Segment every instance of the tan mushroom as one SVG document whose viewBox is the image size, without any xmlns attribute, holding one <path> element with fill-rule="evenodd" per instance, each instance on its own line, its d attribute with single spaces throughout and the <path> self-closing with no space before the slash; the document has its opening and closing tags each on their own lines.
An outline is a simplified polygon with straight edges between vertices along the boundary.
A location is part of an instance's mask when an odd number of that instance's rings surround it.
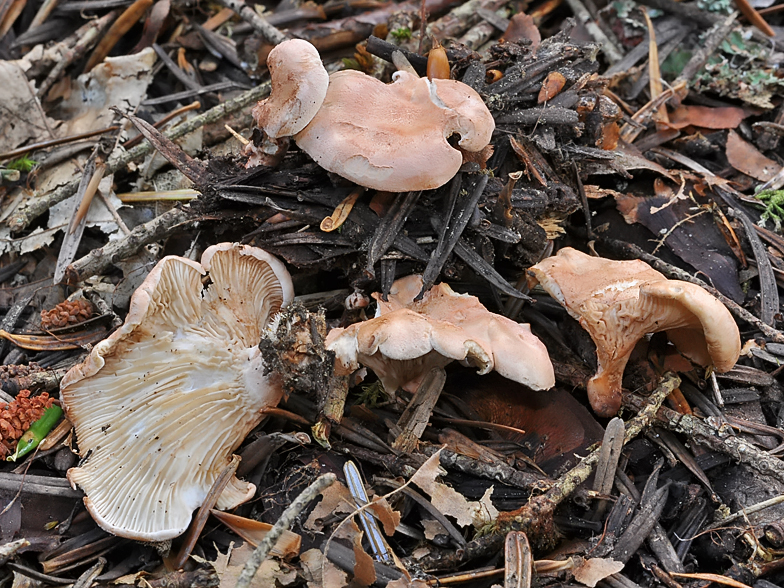
<svg viewBox="0 0 784 588">
<path fill-rule="evenodd" d="M 445 284 L 434 287 L 419 302 L 412 302 L 423 286 L 421 276 L 409 276 L 393 283 L 389 302 L 383 302 L 378 294 L 373 295 L 378 301 L 378 313 L 375 318 L 340 329 L 332 329 L 327 338 L 327 347 L 336 353 L 336 374 L 344 375 L 364 365 L 372 369 L 378 376 L 387 391 L 394 392 L 399 386 L 412 392 L 432 367 L 443 367 L 455 359 L 476 368 L 481 375 L 496 370 L 502 375 L 535 389 L 551 388 L 555 382 L 553 370 L 545 347 L 530 331 L 530 327 L 489 312 L 474 296 L 456 294 Z"/>
<path fill-rule="evenodd" d="M 347 70 L 332 74 L 324 103 L 310 124 L 295 137 L 296 144 L 324 168 L 365 187 L 394 192 L 433 189 L 445 184 L 456 174 L 462 163 L 462 154 L 446 140 L 453 134 L 460 134 L 459 146 L 468 151 L 479 151 L 489 144 L 494 127 L 494 120 L 481 98 L 471 87 L 454 80 L 429 80 L 401 71 L 395 73 L 390 85 L 357 71 Z"/>
<path fill-rule="evenodd" d="M 598 415 L 608 417 L 615 415 L 620 407 L 623 372 L 630 355 L 638 340 L 647 334 L 664 331 L 679 351 L 700 365 L 713 367 L 719 372 L 726 372 L 734 366 L 740 354 L 740 338 L 737 326 L 729 311 L 703 288 L 687 282 L 670 280 L 641 261 L 615 261 L 590 256 L 571 248 L 564 248 L 555 255 L 530 268 L 534 277 L 588 332 L 597 346 L 598 371 L 588 384 L 588 393 L 591 406 Z"/>
<path fill-rule="evenodd" d="M 341 376 L 352 373 L 363 365 L 372 369 L 388 392 L 393 394 L 399 387 L 414 393 L 422 379 L 432 368 L 445 366 L 455 360 L 462 361 L 479 369 L 482 374 L 492 369 L 492 357 L 478 344 L 469 338 L 464 331 L 448 323 L 428 318 L 407 309 L 400 309 L 385 315 L 351 325 L 345 329 L 337 328 L 330 330 L 326 340 L 326 348 L 336 353 L 335 374 Z"/>
<path fill-rule="evenodd" d="M 538 390 L 548 389 L 555 385 L 554 372 L 546 348 L 536 336 L 531 333 L 530 326 L 491 312 L 474 296 L 454 292 L 448 284 L 442 283 L 432 287 L 419 301 L 414 300 L 422 289 L 423 281 L 421 275 L 412 275 L 396 281 L 391 288 L 388 302 L 383 301 L 378 293 L 374 295 L 378 302 L 379 314 L 382 316 L 398 308 L 406 308 L 429 318 L 453 324 L 461 329 L 491 355 L 491 362 L 482 374 L 494 370 L 504 377 Z"/>
<path fill-rule="evenodd" d="M 276 138 L 290 136 L 299 132 L 309 124 L 320 108 L 326 95 L 329 82 L 329 76 L 321 61 L 318 51 L 312 44 L 303 40 L 293 39 L 282 42 L 270 51 L 267 62 L 271 77 L 271 97 L 257 103 L 251 112 L 257 124 L 271 137 Z"/>
<path fill-rule="evenodd" d="M 258 343 L 271 316 L 294 298 L 291 278 L 281 262 L 260 249 L 229 243 L 208 247 L 199 263 L 171 255 L 161 260 L 134 294 L 125 324 L 109 337 L 96 345 L 85 361 L 71 369 L 62 380 L 61 397 L 68 417 L 74 425 L 82 462 L 68 471 L 68 480 L 84 489 L 87 509 L 102 528 L 114 534 L 138 540 L 165 540 L 181 534 L 236 448 L 261 419 L 263 410 L 278 403 L 283 391 L 273 375 L 265 375 Z M 234 477 L 218 499 L 218 508 L 229 509 L 253 497 L 255 487 Z M 203 286 L 204 275 L 209 275 L 209 286 Z"/>
</svg>

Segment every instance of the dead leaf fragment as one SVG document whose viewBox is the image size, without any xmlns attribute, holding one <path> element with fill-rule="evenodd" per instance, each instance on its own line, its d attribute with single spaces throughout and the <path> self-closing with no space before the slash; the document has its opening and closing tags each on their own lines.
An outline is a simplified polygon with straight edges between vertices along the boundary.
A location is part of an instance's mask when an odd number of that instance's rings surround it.
<svg viewBox="0 0 784 588">
<path fill-rule="evenodd" d="M 552 71 L 547 76 L 543 83 L 538 96 L 538 103 L 540 104 L 553 98 L 561 92 L 565 85 L 567 79 L 560 72 Z"/>
<path fill-rule="evenodd" d="M 747 115 L 742 108 L 734 107 L 711 107 L 691 105 L 681 105 L 673 111 L 670 117 L 669 123 L 672 128 L 681 129 L 691 125 L 692 126 L 713 129 L 733 129 L 737 127 Z"/>
<path fill-rule="evenodd" d="M 392 536 L 400 522 L 401 516 L 399 512 L 393 509 L 386 499 L 382 498 L 378 498 L 372 500 L 368 507 L 368 509 L 378 521 L 382 523 L 384 529 L 384 533 L 388 536 Z"/>
<path fill-rule="evenodd" d="M 319 532 L 323 530 L 323 525 L 319 522 L 330 514 L 342 513 L 347 514 L 356 510 L 353 497 L 348 489 L 345 485 L 338 481 L 328 487 L 322 494 L 321 500 L 313 510 L 303 526 L 307 530 Z"/>
<path fill-rule="evenodd" d="M 506 30 L 502 36 L 502 40 L 511 43 L 515 43 L 525 39 L 531 40 L 531 45 L 532 49 L 536 49 L 541 42 L 541 33 L 535 24 L 532 16 L 522 13 L 518 13 L 512 17 Z"/>
<path fill-rule="evenodd" d="M 732 167 L 743 173 L 763 182 L 767 181 L 781 171 L 782 167 L 774 161 L 768 158 L 761 153 L 752 145 L 744 140 L 734 131 L 730 131 L 727 138 L 726 151 L 727 158 Z"/>
<path fill-rule="evenodd" d="M 376 581 L 376 575 L 372 557 L 363 550 L 362 543 L 362 538 L 364 534 L 359 528 L 354 519 L 352 518 L 343 524 L 335 534 L 335 537 L 346 538 L 351 541 L 355 559 L 353 574 L 355 582 L 363 586 L 370 586 Z"/>
<path fill-rule="evenodd" d="M 255 548 L 272 528 L 270 524 L 213 509 L 209 512 Z M 300 553 L 301 538 L 298 534 L 286 529 L 271 550 L 272 555 L 283 558 L 293 557 Z"/>
<path fill-rule="evenodd" d="M 626 565 L 622 563 L 608 558 L 592 558 L 584 560 L 572 570 L 575 580 L 589 587 L 594 588 L 598 582 L 613 574 L 620 572 Z"/>
<path fill-rule="evenodd" d="M 436 477 L 442 474 L 439 462 L 441 450 L 439 450 L 424 463 L 410 480 L 429 495 L 434 506 L 444 514 L 455 517 L 459 526 L 465 526 L 472 524 L 478 527 L 497 518 L 498 514 L 490 499 L 493 489 L 491 485 L 479 501 L 469 501 L 461 494 L 452 488 L 436 481 Z"/>
</svg>

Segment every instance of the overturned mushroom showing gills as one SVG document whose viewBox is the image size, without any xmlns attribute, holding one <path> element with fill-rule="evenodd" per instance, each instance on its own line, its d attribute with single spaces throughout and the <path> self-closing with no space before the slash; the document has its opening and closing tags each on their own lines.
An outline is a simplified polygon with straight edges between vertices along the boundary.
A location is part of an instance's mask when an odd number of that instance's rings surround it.
<svg viewBox="0 0 784 588">
<path fill-rule="evenodd" d="M 171 255 L 161 260 L 134 294 L 125 324 L 109 337 L 96 345 L 85 361 L 71 369 L 62 380 L 61 395 L 67 415 L 74 425 L 83 462 L 68 471 L 68 480 L 84 489 L 87 509 L 102 528 L 117 535 L 138 540 L 163 540 L 179 536 L 188 526 L 193 510 L 199 507 L 216 478 L 228 464 L 232 452 L 262 419 L 264 409 L 277 404 L 283 391 L 273 375 L 265 375 L 258 343 L 271 316 L 294 298 L 291 278 L 282 263 L 261 249 L 226 243 L 207 248 L 200 263 Z M 229 509 L 253 497 L 255 486 L 233 478 L 218 499 L 217 508 Z M 202 285 L 205 274 L 209 276 L 209 286 Z"/>
<path fill-rule="evenodd" d="M 360 364 L 372 368 L 388 392 L 393 393 L 399 386 L 410 392 L 415 391 L 424 375 L 435 367 L 443 367 L 454 360 L 475 367 L 481 375 L 496 369 L 503 376 L 535 389 L 547 389 L 555 384 L 554 372 L 545 347 L 530 331 L 530 327 L 490 312 L 473 296 L 457 294 L 446 284 L 441 284 L 428 291 L 420 302 L 412 302 L 423 286 L 421 276 L 410 276 L 394 282 L 388 303 L 381 301 L 379 295 L 374 295 L 379 303 L 377 317 L 342 329 L 333 329 L 327 336 L 327 348 L 336 352 L 336 374 L 347 374 L 358 368 Z"/>
<path fill-rule="evenodd" d="M 735 365 L 740 353 L 740 338 L 737 326 L 729 311 L 703 288 L 687 282 L 670 280 L 641 261 L 615 261 L 590 256 L 571 248 L 564 248 L 555 255 L 533 266 L 530 271 L 538 282 L 587 330 L 597 347 L 598 371 L 588 382 L 588 393 L 591 406 L 598 415 L 608 417 L 615 415 L 620 407 L 623 371 L 635 345 L 646 334 L 664 331 L 678 350 L 700 366 L 713 366 L 719 373 L 728 371 Z"/>
</svg>

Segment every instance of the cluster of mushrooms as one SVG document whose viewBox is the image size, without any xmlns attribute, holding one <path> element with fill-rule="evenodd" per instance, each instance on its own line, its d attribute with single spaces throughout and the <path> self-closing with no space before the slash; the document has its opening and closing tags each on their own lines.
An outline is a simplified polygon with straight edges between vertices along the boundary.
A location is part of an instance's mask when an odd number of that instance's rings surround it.
<svg viewBox="0 0 784 588">
<path fill-rule="evenodd" d="M 294 299 L 291 277 L 281 262 L 259 248 L 226 243 L 208 247 L 199 263 L 171 255 L 161 260 L 135 293 L 124 325 L 94 348 L 84 362 L 70 370 L 61 383 L 61 399 L 75 429 L 82 463 L 68 472 L 69 481 L 86 491 L 85 505 L 101 527 L 114 534 L 138 540 L 161 541 L 181 535 L 238 446 L 284 394 L 278 375 L 266 372 L 258 342 L 271 333 L 275 314 Z M 489 144 L 495 121 L 478 94 L 460 81 L 422 78 L 400 70 L 389 85 L 357 71 L 343 71 L 328 75 L 315 48 L 305 41 L 293 40 L 279 44 L 267 58 L 272 80 L 272 96 L 254 107 L 254 116 L 269 138 L 290 137 L 324 168 L 365 187 L 397 192 L 437 188 L 451 179 L 462 165 L 462 153 L 446 140 L 457 132 L 461 150 L 480 151 Z M 596 344 L 598 372 L 587 384 L 590 404 L 599 417 L 613 417 L 620 408 L 623 370 L 637 341 L 651 333 L 665 331 L 675 348 L 696 363 L 723 372 L 733 368 L 741 348 L 737 326 L 726 308 L 703 289 L 689 283 L 669 280 L 640 261 L 609 261 L 566 248 L 529 269 L 531 285 L 538 281 L 588 332 Z M 410 276 L 394 283 L 387 301 L 376 294 L 376 317 L 328 333 L 327 348 L 335 353 L 335 375 L 345 376 L 364 366 L 373 370 L 387 391 L 415 390 L 427 372 L 456 360 L 485 374 L 491 370 L 538 391 L 555 386 L 554 371 L 545 347 L 527 326 L 488 311 L 475 297 L 456 293 L 443 283 L 421 295 L 422 277 Z M 231 509 L 254 496 L 256 487 L 233 477 L 216 503 L 219 509 Z"/>
<path fill-rule="evenodd" d="M 117 535 L 138 540 L 162 541 L 180 535 L 239 445 L 284 394 L 276 374 L 266 374 L 258 342 L 267 335 L 277 312 L 293 300 L 292 279 L 281 262 L 259 248 L 226 243 L 208 247 L 199 263 L 172 255 L 161 260 L 135 293 L 124 325 L 95 347 L 85 361 L 71 369 L 62 381 L 61 396 L 67 415 L 74 425 L 82 462 L 68 472 L 69 481 L 85 490 L 87 509 L 102 528 Z M 538 281 L 589 332 L 597 347 L 598 372 L 588 383 L 590 404 L 599 416 L 613 416 L 620 407 L 622 372 L 636 342 L 648 334 L 664 330 L 675 347 L 694 362 L 724 372 L 737 362 L 741 342 L 736 324 L 724 306 L 703 289 L 685 282 L 669 280 L 640 261 L 609 261 L 566 248 L 530 269 L 531 281 Z M 326 347 L 335 353 L 335 374 L 348 374 L 364 365 L 374 371 L 390 394 L 399 388 L 414 390 L 427 371 L 456 360 L 486 373 L 493 370 L 532 389 L 549 389 L 556 383 L 546 348 L 527 326 L 488 311 L 475 297 L 456 293 L 446 284 L 437 285 L 416 300 L 422 286 L 421 276 L 410 276 L 396 281 L 386 302 L 376 293 L 377 313 L 374 318 L 329 332 Z M 221 509 L 230 509 L 253 497 L 254 485 L 232 478 L 216 504 Z"/>
</svg>

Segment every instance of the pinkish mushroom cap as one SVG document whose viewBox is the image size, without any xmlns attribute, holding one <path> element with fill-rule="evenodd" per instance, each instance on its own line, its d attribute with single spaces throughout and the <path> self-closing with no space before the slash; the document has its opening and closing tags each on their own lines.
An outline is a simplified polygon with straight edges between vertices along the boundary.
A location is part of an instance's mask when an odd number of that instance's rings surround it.
<svg viewBox="0 0 784 588">
<path fill-rule="evenodd" d="M 158 263 L 132 297 L 130 310 L 123 326 L 95 346 L 84 362 L 71 369 L 62 380 L 61 397 L 68 417 L 74 425 L 83 462 L 68 471 L 68 479 L 86 492 L 85 505 L 100 526 L 111 533 L 138 540 L 165 540 L 182 534 L 238 445 L 263 417 L 263 409 L 277 405 L 283 391 L 274 376 L 265 375 L 258 344 L 270 317 L 294 298 L 290 276 L 281 262 L 258 248 L 226 243 L 207 248 L 200 263 L 169 255 Z M 216 503 L 220 509 L 229 509 L 253 497 L 254 485 L 232 478 Z M 211 282 L 204 288 L 202 279 L 208 274 Z"/>
<path fill-rule="evenodd" d="M 326 347 L 336 353 L 336 374 L 345 375 L 359 368 L 360 364 L 372 369 L 390 394 L 399 387 L 414 392 L 424 376 L 434 367 L 442 367 L 455 360 L 474 367 L 483 375 L 495 369 L 502 375 L 535 389 L 551 388 L 555 382 L 553 369 L 544 346 L 530 331 L 528 327 L 487 311 L 475 297 L 456 294 L 444 283 L 430 290 L 421 301 L 412 302 L 423 286 L 421 276 L 411 276 L 394 282 L 389 302 L 380 301 L 380 295 L 373 294 L 378 301 L 377 317 L 342 329 L 333 329 L 327 336 Z"/>
<path fill-rule="evenodd" d="M 387 392 L 393 394 L 399 387 L 414 393 L 422 378 L 433 368 L 445 366 L 455 360 L 462 361 L 479 368 L 481 374 L 489 371 L 492 360 L 482 347 L 468 337 L 465 332 L 451 324 L 425 317 L 407 309 L 400 309 L 382 316 L 354 324 L 344 329 L 336 328 L 331 330 L 326 339 L 326 348 L 336 353 L 335 374 L 348 375 L 364 365 L 374 371 Z"/>
<path fill-rule="evenodd" d="M 494 120 L 481 98 L 471 87 L 454 80 L 430 80 L 402 71 L 394 73 L 392 84 L 385 84 L 379 80 L 358 71 L 347 70 L 332 74 L 326 96 L 321 108 L 308 126 L 294 137 L 297 144 L 325 169 L 368 188 L 395 192 L 432 189 L 445 184 L 456 174 L 462 163 L 462 155 L 446 141 L 453 134 L 460 133 L 459 145 L 467 151 L 479 151 L 489 144 L 494 127 Z"/>
<path fill-rule="evenodd" d="M 458 327 L 487 352 L 491 359 L 483 374 L 493 370 L 505 377 L 537 390 L 548 389 L 555 385 L 554 371 L 545 346 L 530 330 L 530 326 L 491 312 L 474 296 L 454 292 L 448 284 L 442 283 L 435 286 L 423 295 L 422 299 L 415 301 L 423 285 L 422 276 L 412 275 L 396 281 L 391 288 L 388 302 L 384 302 L 378 294 L 374 295 L 378 302 L 378 313 L 382 317 L 398 308 L 406 308 L 429 318 L 449 323 Z"/>
<path fill-rule="evenodd" d="M 271 92 L 268 98 L 260 102 L 252 109 L 252 114 L 258 125 L 271 137 L 276 138 L 294 135 L 306 127 L 317 113 L 325 98 L 329 81 L 329 76 L 321 61 L 318 51 L 312 44 L 303 40 L 293 39 L 282 42 L 270 51 L 267 62 L 271 77 Z"/>
<path fill-rule="evenodd" d="M 641 261 L 615 261 L 590 256 L 571 248 L 563 248 L 558 254 L 532 266 L 531 271 L 537 281 L 587 330 L 597 347 L 598 371 L 587 384 L 590 404 L 598 415 L 608 417 L 615 415 L 620 407 L 623 372 L 636 342 L 646 334 L 664 331 L 679 351 L 700 365 L 712 365 L 718 372 L 725 372 L 733 367 L 740 354 L 740 338 L 737 326 L 729 311 L 703 288 L 687 282 L 670 280 Z"/>
</svg>

